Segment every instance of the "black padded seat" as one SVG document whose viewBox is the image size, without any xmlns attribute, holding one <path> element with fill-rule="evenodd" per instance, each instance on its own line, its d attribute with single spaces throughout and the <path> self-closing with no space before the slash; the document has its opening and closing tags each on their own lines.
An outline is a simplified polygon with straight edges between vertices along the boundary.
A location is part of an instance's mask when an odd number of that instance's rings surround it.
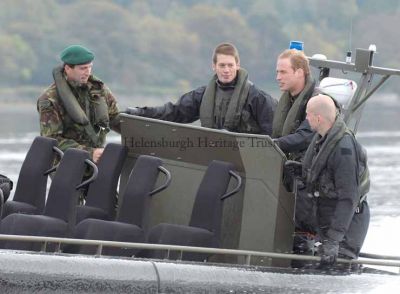
<svg viewBox="0 0 400 294">
<path fill-rule="evenodd" d="M 151 229 L 147 242 L 154 244 L 163 244 L 176 245 L 200 247 L 206 247 L 219 248 L 219 241 L 215 234 L 207 229 L 196 227 L 192 227 L 184 225 L 161 223 Z M 161 259 L 168 258 L 173 260 L 182 258 L 182 260 L 199 261 L 203 261 L 208 258 L 209 254 L 195 253 L 183 253 L 181 257 L 181 252 L 171 251 L 167 257 L 167 251 L 157 250 L 144 250 L 140 256 L 145 257 Z"/>
<path fill-rule="evenodd" d="M 24 202 L 14 201 L 7 201 L 4 206 L 4 209 L 2 217 L 4 218 L 4 217 L 13 213 L 18 213 L 33 214 L 38 213 L 37 208 L 36 206 Z"/>
<path fill-rule="evenodd" d="M 148 207 L 150 200 L 150 196 L 166 188 L 170 182 L 170 177 L 169 172 L 162 168 L 162 160 L 156 157 L 141 155 L 137 160 L 126 184 L 124 192 L 121 196 L 115 221 L 110 221 L 95 219 L 85 219 L 76 226 L 75 238 L 82 239 L 127 242 L 145 242 L 145 235 L 142 226 L 146 222 Z M 127 256 L 134 256 L 139 250 L 136 249 L 103 247 L 102 255 Z M 72 253 L 91 254 L 96 254 L 96 247 L 88 245 L 81 246 L 77 245 L 66 246 L 64 252 Z M 154 190 L 153 190 L 160 171 L 166 173 L 167 177 L 166 183 Z"/>
<path fill-rule="evenodd" d="M 127 147 L 120 144 L 112 143 L 106 144 L 106 146 L 97 166 L 98 168 L 98 174 L 96 180 L 90 184 L 87 195 L 85 205 L 77 207 L 77 217 L 76 224 L 87 218 L 92 218 L 110 220 L 114 219 L 115 215 L 116 200 L 118 180 L 127 154 Z"/>
<path fill-rule="evenodd" d="M 2 217 L 3 218 L 10 214 L 15 213 L 38 214 L 42 213 L 45 203 L 48 176 L 46 172 L 52 167 L 55 156 L 54 151 L 58 141 L 52 138 L 38 136 L 33 141 L 28 151 L 21 167 L 13 200 L 6 201 L 3 206 Z"/>
<path fill-rule="evenodd" d="M 76 223 L 78 223 L 88 218 L 101 219 L 107 220 L 110 219 L 109 214 L 108 214 L 102 209 L 101 208 L 84 205 L 83 206 L 79 205 L 78 207 L 77 205 L 77 218 Z"/>
<path fill-rule="evenodd" d="M 87 151 L 70 148 L 72 149 L 67 149 L 59 164 L 51 184 L 47 201 L 43 215 L 16 214 L 18 213 L 10 214 L 1 221 L 0 230 L 0 234 L 38 236 L 61 237 L 72 237 L 76 216 L 76 204 L 78 200 L 78 187 L 82 180 L 85 169 L 85 163 L 90 157 Z M 40 244 L 29 242 L 4 241 L 0 243 L 0 248 L 24 250 L 32 250 L 36 251 L 40 250 Z"/>
<path fill-rule="evenodd" d="M 98 240 L 125 242 L 136 242 L 141 243 L 145 242 L 145 235 L 143 229 L 136 225 L 122 222 L 97 219 L 85 219 L 77 225 L 76 230 L 75 238 L 81 239 Z M 108 247 L 103 247 L 102 254 L 112 256 L 134 256 L 139 250 L 135 249 Z M 96 246 L 77 246 L 73 245 L 67 247 L 63 252 L 72 253 L 87 254 L 91 255 L 96 253 Z"/>
<path fill-rule="evenodd" d="M 214 160 L 209 165 L 204 175 L 197 192 L 194 205 L 192 211 L 190 222 L 188 226 L 175 224 L 163 223 L 156 225 L 149 231 L 147 243 L 203 247 L 220 247 L 220 234 L 222 218 L 222 208 L 223 200 L 233 195 L 239 191 L 241 184 L 241 180 L 240 176 L 233 172 L 234 167 L 232 163 Z M 182 260 L 200 261 L 205 260 L 209 254 L 189 253 L 182 253 Z M 144 257 L 157 258 L 161 259 L 166 257 L 166 250 L 146 250 L 142 253 Z M 231 177 L 232 175 L 237 181 L 237 185 L 231 192 L 227 192 Z M 176 259 L 181 255 L 177 252 L 170 252 L 169 259 Z"/>
</svg>

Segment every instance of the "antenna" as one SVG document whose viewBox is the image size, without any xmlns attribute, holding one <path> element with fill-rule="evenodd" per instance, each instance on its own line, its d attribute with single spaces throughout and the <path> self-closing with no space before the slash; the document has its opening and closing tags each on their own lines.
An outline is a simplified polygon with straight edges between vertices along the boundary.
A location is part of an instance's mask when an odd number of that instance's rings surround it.
<svg viewBox="0 0 400 294">
<path fill-rule="evenodd" d="M 352 22 L 352 18 L 353 18 L 351 15 L 350 19 L 350 23 L 349 40 L 349 45 L 348 50 L 346 54 L 346 63 L 351 63 L 351 59 L 352 51 L 351 52 L 352 44 L 352 29 L 353 31 Z"/>
<path fill-rule="evenodd" d="M 352 20 L 353 16 L 351 16 L 350 19 L 350 24 L 349 39 L 349 44 L 348 51 L 351 51 L 352 45 L 352 29 L 353 31 Z"/>
</svg>

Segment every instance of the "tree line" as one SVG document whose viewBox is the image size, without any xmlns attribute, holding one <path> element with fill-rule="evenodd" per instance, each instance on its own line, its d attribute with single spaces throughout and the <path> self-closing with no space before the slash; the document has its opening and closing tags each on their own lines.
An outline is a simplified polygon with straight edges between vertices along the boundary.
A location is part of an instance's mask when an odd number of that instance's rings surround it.
<svg viewBox="0 0 400 294">
<path fill-rule="evenodd" d="M 399 1 L 345 0 L 341 1 L 315 0 L 296 1 L 292 0 L 205 0 L 201 1 L 189 0 L 40 0 L 1 0 L 0 5 L 0 88 L 41 87 L 51 82 L 51 69 L 59 63 L 59 52 L 69 44 L 81 44 L 93 50 L 96 56 L 94 69 L 96 75 L 108 83 L 114 91 L 131 95 L 165 95 L 169 93 L 179 93 L 207 83 L 211 73 L 211 57 L 213 48 L 219 43 L 226 41 L 234 43 L 239 49 L 241 56 L 241 65 L 249 71 L 251 80 L 267 90 L 274 86 L 276 56 L 288 46 L 290 40 L 304 40 L 306 54 L 323 53 L 331 59 L 344 59 L 347 50 L 355 51 L 357 47 L 367 48 L 373 42 L 379 50 L 376 59 L 378 65 L 388 67 L 400 67 L 400 56 L 397 52 L 397 29 L 400 21 Z M 387 85 L 388 89 L 396 90 L 398 86 L 394 83 Z"/>
</svg>

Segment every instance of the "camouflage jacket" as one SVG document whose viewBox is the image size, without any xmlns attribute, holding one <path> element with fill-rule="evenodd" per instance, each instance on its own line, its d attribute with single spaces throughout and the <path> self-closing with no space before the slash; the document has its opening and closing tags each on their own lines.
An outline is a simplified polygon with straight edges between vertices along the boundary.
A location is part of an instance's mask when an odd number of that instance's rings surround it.
<svg viewBox="0 0 400 294">
<path fill-rule="evenodd" d="M 73 121 L 67 112 L 57 92 L 55 82 L 38 98 L 37 105 L 37 109 L 39 113 L 40 121 L 40 132 L 41 136 L 51 137 L 58 140 L 59 148 L 64 151 L 69 148 L 75 148 L 87 150 L 92 154 L 94 148 L 104 147 L 106 135 L 109 131 L 108 127 L 106 128 L 96 125 L 95 110 L 96 99 L 105 99 L 108 109 L 108 113 L 110 124 L 110 128 L 117 132 L 120 132 L 119 112 L 116 100 L 109 88 L 105 86 L 103 82 L 91 75 L 86 87 L 74 87 L 70 85 L 73 93 L 83 110 L 88 110 L 88 118 L 98 137 L 98 144 L 95 145 L 85 130 L 84 126 Z M 89 103 L 88 107 L 85 103 Z"/>
</svg>

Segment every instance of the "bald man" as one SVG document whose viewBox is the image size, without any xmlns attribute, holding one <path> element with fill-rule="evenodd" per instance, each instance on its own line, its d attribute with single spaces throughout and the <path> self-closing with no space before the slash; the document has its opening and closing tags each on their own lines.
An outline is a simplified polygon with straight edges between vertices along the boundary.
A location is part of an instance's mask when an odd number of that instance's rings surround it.
<svg viewBox="0 0 400 294">
<path fill-rule="evenodd" d="M 331 97 L 322 94 L 311 98 L 307 104 L 306 113 L 306 118 L 312 130 L 317 132 L 320 136 L 324 137 L 326 134 L 332 127 L 335 122 L 337 113 L 335 104 Z"/>
<path fill-rule="evenodd" d="M 320 267 L 329 267 L 335 264 L 337 257 L 354 259 L 358 257 L 368 229 L 369 221 L 369 208 L 366 200 L 360 201 L 360 183 L 359 176 L 361 163 L 359 157 L 362 148 L 337 112 L 335 104 L 331 97 L 324 95 L 316 95 L 309 100 L 306 110 L 306 117 L 312 129 L 317 133 L 313 139 L 305 154 L 303 165 L 303 174 L 306 179 L 307 192 L 315 200 L 316 210 L 317 234 L 318 238 L 322 244 L 319 250 L 321 261 Z"/>
</svg>

